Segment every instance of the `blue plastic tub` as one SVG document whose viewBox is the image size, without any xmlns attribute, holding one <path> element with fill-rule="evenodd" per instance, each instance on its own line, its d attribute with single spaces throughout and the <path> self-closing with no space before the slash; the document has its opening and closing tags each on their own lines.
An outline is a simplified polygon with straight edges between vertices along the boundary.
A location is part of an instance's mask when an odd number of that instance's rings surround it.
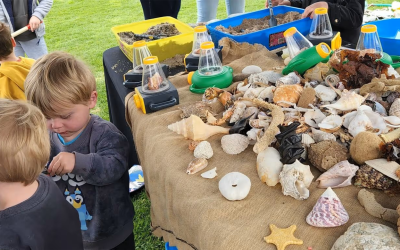
<svg viewBox="0 0 400 250">
<path fill-rule="evenodd" d="M 166 241 L 165 246 L 165 250 L 178 250 L 178 248 L 174 246 L 170 246 L 168 241 L 167 243 Z"/>
<path fill-rule="evenodd" d="M 385 19 L 377 21 L 366 23 L 368 24 L 372 24 L 377 26 L 377 31 L 380 38 L 381 44 L 384 52 L 385 52 L 390 55 L 393 55 L 400 56 L 400 18 L 396 18 L 392 19 Z"/>
<path fill-rule="evenodd" d="M 233 35 L 216 30 L 215 28 L 220 25 L 227 28 L 230 26 L 235 27 L 241 24 L 244 19 L 260 19 L 269 16 L 269 8 L 257 11 L 247 13 L 211 23 L 207 25 L 207 29 L 208 29 L 215 45 L 218 46 L 218 41 L 224 37 L 228 37 L 238 42 L 247 42 L 251 44 L 258 43 L 264 45 L 267 49 L 272 50 L 279 48 L 286 45 L 283 35 L 284 31 L 291 27 L 296 27 L 298 31 L 304 35 L 308 35 L 312 20 L 309 18 L 302 19 L 281 25 L 247 34 L 241 35 Z M 273 8 L 275 15 L 282 14 L 291 11 L 295 11 L 300 13 L 304 13 L 304 9 L 286 6 L 278 6 Z"/>
</svg>

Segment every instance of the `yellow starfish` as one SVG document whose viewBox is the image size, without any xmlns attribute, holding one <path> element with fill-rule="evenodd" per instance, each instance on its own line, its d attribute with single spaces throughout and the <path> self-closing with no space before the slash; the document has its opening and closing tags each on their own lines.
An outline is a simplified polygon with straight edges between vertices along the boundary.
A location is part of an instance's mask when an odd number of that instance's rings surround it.
<svg viewBox="0 0 400 250">
<path fill-rule="evenodd" d="M 302 245 L 303 241 L 294 237 L 293 234 L 296 229 L 296 225 L 293 225 L 288 228 L 283 229 L 279 228 L 277 228 L 274 224 L 270 224 L 271 235 L 264 237 L 264 240 L 268 243 L 275 244 L 277 248 L 277 250 L 284 250 L 286 246 L 291 244 L 298 245 Z"/>
</svg>

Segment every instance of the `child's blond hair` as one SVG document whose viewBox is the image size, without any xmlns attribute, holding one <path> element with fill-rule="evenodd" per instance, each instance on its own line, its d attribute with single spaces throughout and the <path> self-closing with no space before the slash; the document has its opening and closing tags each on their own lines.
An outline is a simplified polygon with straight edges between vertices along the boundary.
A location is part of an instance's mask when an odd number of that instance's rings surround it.
<svg viewBox="0 0 400 250">
<path fill-rule="evenodd" d="M 39 109 L 28 103 L 23 101 L 0 99 L 0 182 L 20 182 L 29 185 L 35 181 L 44 168 L 50 154 L 50 141 L 48 132 L 46 126 L 46 121 L 44 116 Z"/>
<path fill-rule="evenodd" d="M 25 92 L 27 99 L 35 104 L 43 113 L 48 118 L 59 116 L 59 109 L 68 108 L 75 104 L 86 104 L 90 99 L 92 92 L 96 90 L 96 83 L 95 78 L 87 65 L 70 54 L 63 52 L 53 52 L 42 57 L 35 62 L 28 75 L 25 82 Z"/>
</svg>

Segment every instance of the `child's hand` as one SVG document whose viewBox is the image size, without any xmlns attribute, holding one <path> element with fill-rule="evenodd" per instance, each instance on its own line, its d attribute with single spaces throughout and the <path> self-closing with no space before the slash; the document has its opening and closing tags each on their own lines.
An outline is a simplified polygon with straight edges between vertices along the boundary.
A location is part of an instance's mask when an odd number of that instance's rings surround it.
<svg viewBox="0 0 400 250">
<path fill-rule="evenodd" d="M 53 159 L 48 168 L 48 173 L 49 171 L 50 176 L 58 175 L 61 176 L 67 173 L 71 173 L 74 168 L 75 164 L 75 154 L 66 152 L 62 152 L 53 158 Z"/>
<path fill-rule="evenodd" d="M 328 6 L 327 2 L 317 2 L 313 4 L 308 6 L 304 11 L 302 15 L 302 18 L 305 18 L 309 16 L 312 20 L 314 16 L 314 10 L 318 8 L 324 8 L 328 9 L 329 6 Z"/>
<path fill-rule="evenodd" d="M 30 24 L 31 30 L 32 32 L 39 28 L 39 26 L 41 22 L 41 21 L 38 17 L 34 16 L 32 16 L 29 21 L 29 26 Z"/>
<path fill-rule="evenodd" d="M 272 6 L 274 7 L 280 5 L 284 5 L 291 6 L 291 4 L 289 0 L 271 0 Z M 269 7 L 268 0 L 266 0 L 265 7 L 267 8 Z"/>
</svg>

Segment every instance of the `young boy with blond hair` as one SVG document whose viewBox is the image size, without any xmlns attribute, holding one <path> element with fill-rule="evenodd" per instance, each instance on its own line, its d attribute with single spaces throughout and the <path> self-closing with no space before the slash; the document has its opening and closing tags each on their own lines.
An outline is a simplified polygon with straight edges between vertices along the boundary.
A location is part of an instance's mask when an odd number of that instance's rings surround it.
<svg viewBox="0 0 400 250">
<path fill-rule="evenodd" d="M 14 52 L 15 40 L 11 36 L 9 27 L 5 24 L 0 22 L 0 98 L 27 100 L 24 93 L 24 82 L 29 71 L 35 60 L 28 58 L 21 57 L 17 57 Z"/>
<path fill-rule="evenodd" d="M 41 173 L 48 159 L 50 152 L 50 144 L 44 116 L 39 109 L 25 102 L 5 99 L 0 99 L 0 233 L 0 249 L 4 250 L 11 249 L 41 249 L 45 250 L 60 249 L 83 249 L 82 236 L 78 231 L 80 227 L 77 212 L 70 206 L 51 179 Z"/>
<path fill-rule="evenodd" d="M 55 52 L 44 56 L 36 61 L 27 77 L 25 84 L 27 99 L 35 104 L 43 113 L 47 120 L 47 126 L 50 131 L 51 153 L 48 167 L 48 171 L 66 198 L 78 211 L 85 249 L 134 249 L 133 226 L 134 209 L 129 196 L 128 153 L 128 142 L 124 135 L 111 123 L 89 113 L 91 109 L 95 107 L 97 100 L 96 82 L 94 76 L 86 65 L 69 54 L 61 52 Z"/>
</svg>

